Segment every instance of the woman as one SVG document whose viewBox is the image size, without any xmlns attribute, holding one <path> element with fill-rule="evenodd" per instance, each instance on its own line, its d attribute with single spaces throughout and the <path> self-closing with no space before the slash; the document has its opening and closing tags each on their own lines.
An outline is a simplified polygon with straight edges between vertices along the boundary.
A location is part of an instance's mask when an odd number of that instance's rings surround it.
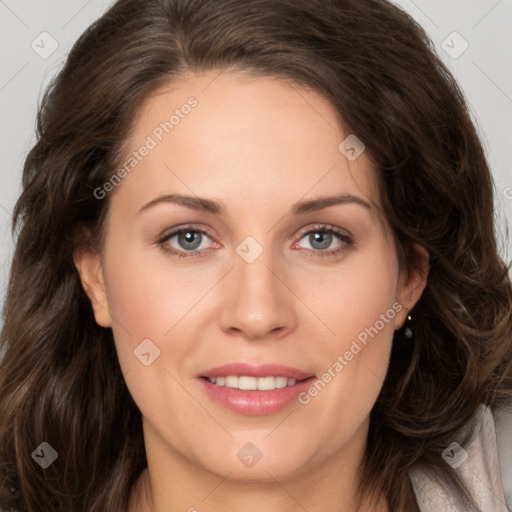
<svg viewBox="0 0 512 512">
<path fill-rule="evenodd" d="M 382 0 L 295 1 L 120 0 L 82 35 L 42 101 L 38 121 L 38 140 L 25 162 L 22 194 L 16 206 L 14 224 L 19 231 L 4 314 L 0 409 L 1 504 L 15 511 L 150 511 L 315 510 L 352 511 L 506 510 L 504 435 L 512 386 L 512 289 L 494 237 L 492 183 L 485 157 L 458 86 L 431 49 L 425 33 L 400 9 Z"/>
</svg>

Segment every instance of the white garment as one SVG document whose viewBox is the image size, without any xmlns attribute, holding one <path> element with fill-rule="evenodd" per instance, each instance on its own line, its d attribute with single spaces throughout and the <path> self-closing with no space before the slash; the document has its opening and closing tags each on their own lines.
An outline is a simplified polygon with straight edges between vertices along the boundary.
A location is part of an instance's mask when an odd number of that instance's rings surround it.
<svg viewBox="0 0 512 512">
<path fill-rule="evenodd" d="M 467 451 L 467 457 L 456 470 L 462 477 L 477 503 L 483 512 L 512 512 L 512 407 L 499 409 L 494 411 L 482 404 L 476 416 L 477 422 L 472 435 L 461 449 L 454 445 L 455 452 L 464 455 L 460 460 L 464 460 Z M 421 512 L 467 512 L 467 508 L 449 486 L 423 470 L 415 469 L 409 473 Z M 453 441 L 462 441 L 465 428 Z M 449 463 L 444 459 L 440 453 L 440 463 Z"/>
</svg>

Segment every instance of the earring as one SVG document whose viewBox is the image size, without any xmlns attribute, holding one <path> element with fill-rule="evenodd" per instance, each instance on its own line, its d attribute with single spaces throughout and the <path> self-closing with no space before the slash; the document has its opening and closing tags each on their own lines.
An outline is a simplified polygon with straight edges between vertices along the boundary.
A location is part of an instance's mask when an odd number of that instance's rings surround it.
<svg viewBox="0 0 512 512">
<path fill-rule="evenodd" d="M 410 327 L 406 327 L 404 331 L 404 336 L 409 339 L 411 339 L 413 335 L 412 329 Z M 412 321 L 412 317 L 410 315 L 407 317 L 407 321 L 411 322 Z"/>
</svg>

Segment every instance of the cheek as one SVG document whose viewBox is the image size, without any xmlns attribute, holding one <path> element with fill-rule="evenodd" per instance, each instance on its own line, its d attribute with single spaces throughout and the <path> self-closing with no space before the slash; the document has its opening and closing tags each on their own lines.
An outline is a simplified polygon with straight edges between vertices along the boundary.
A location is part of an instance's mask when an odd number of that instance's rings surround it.
<svg viewBox="0 0 512 512">
<path fill-rule="evenodd" d="M 383 384 L 387 370 L 394 331 L 394 320 L 401 307 L 396 301 L 397 282 L 399 277 L 398 262 L 391 248 L 383 243 L 378 250 L 348 261 L 345 266 L 340 265 L 328 278 L 317 281 L 329 283 L 322 294 L 317 287 L 315 293 L 309 296 L 311 308 L 316 308 L 324 324 L 331 331 L 323 336 L 317 336 L 314 351 L 322 354 L 323 370 L 318 376 L 319 380 L 299 399 L 302 404 L 315 409 L 314 417 L 331 425 L 337 439 L 351 435 L 354 429 L 364 421 L 373 406 Z M 329 332 L 322 327 L 322 332 Z"/>
<path fill-rule="evenodd" d="M 184 409 L 185 399 L 182 386 L 178 382 L 174 365 L 179 366 L 181 361 L 187 357 L 191 349 L 187 344 L 186 339 L 179 336 L 181 323 L 195 295 L 184 279 L 164 275 L 159 268 L 142 261 L 135 252 L 125 254 L 123 260 L 116 258 L 113 250 L 105 263 L 105 282 L 107 287 L 110 314 L 113 319 L 112 328 L 119 361 L 128 388 L 132 397 L 143 415 L 153 418 L 167 417 L 169 410 L 169 396 L 173 397 L 172 403 L 179 409 Z M 169 364 L 171 353 L 173 364 Z"/>
<path fill-rule="evenodd" d="M 325 336 L 318 336 L 326 352 L 342 353 L 349 349 L 352 341 L 358 339 L 363 343 L 370 336 L 369 331 L 377 339 L 388 339 L 393 336 L 395 318 L 401 307 L 397 302 L 397 285 L 399 277 L 398 261 L 392 246 L 383 240 L 370 250 L 355 253 L 339 265 L 326 271 L 320 268 L 308 274 L 302 282 L 301 293 L 310 307 L 323 322 Z"/>
<path fill-rule="evenodd" d="M 201 297 L 208 288 L 208 283 L 196 272 L 189 268 L 170 272 L 163 258 L 141 258 L 136 253 L 126 255 L 121 265 L 112 264 L 107 266 L 108 272 L 105 278 L 109 295 L 108 299 L 110 312 L 116 322 L 124 331 L 123 338 L 128 333 L 132 339 L 147 338 L 163 339 L 172 328 L 185 317 L 190 309 Z"/>
<path fill-rule="evenodd" d="M 152 398 L 156 400 L 155 390 L 170 388 L 166 396 L 181 396 L 181 389 L 169 375 L 176 375 L 176 369 L 182 367 L 196 348 L 190 341 L 190 332 L 200 332 L 200 324 L 203 320 L 203 310 L 212 303 L 202 299 L 219 279 L 211 269 L 199 271 L 190 267 L 170 270 L 169 264 L 163 256 L 154 252 L 149 258 L 147 251 L 127 251 L 128 243 L 117 243 L 111 242 L 111 251 L 105 261 L 105 281 L 108 292 L 109 311 L 113 319 L 112 326 L 118 357 L 129 389 L 141 409 L 158 410 L 158 402 L 152 403 Z M 125 249 L 116 252 L 117 247 Z"/>
</svg>

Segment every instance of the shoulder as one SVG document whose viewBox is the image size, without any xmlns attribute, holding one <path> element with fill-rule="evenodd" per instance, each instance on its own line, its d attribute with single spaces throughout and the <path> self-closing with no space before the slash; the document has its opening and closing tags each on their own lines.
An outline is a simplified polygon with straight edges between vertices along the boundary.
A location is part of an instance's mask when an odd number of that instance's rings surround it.
<svg viewBox="0 0 512 512">
<path fill-rule="evenodd" d="M 512 512 L 512 402 L 504 406 L 494 409 L 481 405 L 471 425 L 467 425 L 440 456 L 440 463 L 448 463 L 457 471 L 471 492 L 476 502 L 484 512 Z M 421 512 L 436 512 L 440 510 L 447 512 L 465 512 L 465 506 L 451 490 L 432 475 L 416 468 L 409 473 Z M 469 437 L 463 441 L 469 431 Z"/>
</svg>

